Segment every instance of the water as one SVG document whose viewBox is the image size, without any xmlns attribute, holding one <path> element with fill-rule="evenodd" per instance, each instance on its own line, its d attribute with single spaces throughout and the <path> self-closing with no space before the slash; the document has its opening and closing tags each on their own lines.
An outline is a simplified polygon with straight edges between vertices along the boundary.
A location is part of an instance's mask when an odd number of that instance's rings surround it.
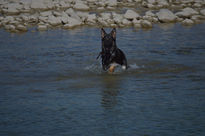
<svg viewBox="0 0 205 136">
<path fill-rule="evenodd" d="M 99 136 L 108 136 L 110 135 L 123 136 L 127 135 L 150 136 L 194 135 L 201 136 L 205 135 L 205 45 L 205 24 L 201 24 L 191 27 L 183 27 L 179 25 L 165 26 L 156 26 L 151 30 L 136 30 L 129 28 L 117 29 L 117 44 L 119 48 L 123 50 L 127 57 L 130 68 L 125 72 L 118 67 L 114 74 L 109 74 L 103 71 L 100 64 L 100 60 L 95 60 L 100 50 L 101 43 L 100 36 L 100 30 L 96 28 L 81 28 L 73 30 L 50 30 L 47 32 L 33 32 L 33 30 L 23 34 L 10 34 L 1 29 L 0 36 L 0 135 L 25 136 L 31 135 L 34 136 L 44 135 L 42 136 L 71 136 L 79 135 L 88 136 L 92 135 Z"/>
</svg>

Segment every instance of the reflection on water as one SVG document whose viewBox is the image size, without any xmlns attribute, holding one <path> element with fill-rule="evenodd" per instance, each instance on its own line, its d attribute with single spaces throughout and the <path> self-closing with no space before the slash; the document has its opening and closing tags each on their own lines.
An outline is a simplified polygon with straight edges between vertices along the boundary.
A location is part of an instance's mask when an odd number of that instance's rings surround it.
<svg viewBox="0 0 205 136">
<path fill-rule="evenodd" d="M 121 83 L 120 82 L 120 76 L 114 75 L 103 75 L 101 81 L 102 79 L 102 85 L 103 83 L 102 90 L 103 88 L 102 93 L 102 101 L 101 103 L 104 108 L 113 108 L 118 102 L 118 94 L 120 89 L 121 91 L 120 87 Z"/>
<path fill-rule="evenodd" d="M 113 74 L 109 74 L 102 70 L 100 60 L 95 59 L 101 49 L 100 30 L 96 28 L 81 28 L 73 30 L 49 30 L 45 32 L 29 32 L 22 34 L 11 34 L 0 29 L 0 135 L 20 135 L 24 136 L 31 135 L 35 136 L 44 135 L 54 136 L 81 135 L 89 136 L 94 135 L 100 136 L 119 135 L 164 135 L 168 136 L 179 135 L 205 135 L 205 121 L 204 117 L 205 111 L 205 87 L 204 83 L 205 79 L 205 29 L 204 24 L 197 25 L 192 27 L 183 27 L 179 25 L 168 25 L 160 26 L 156 25 L 153 29 L 136 31 L 130 28 L 125 29 L 117 29 L 117 45 L 126 55 L 130 69 L 123 71 L 119 66 Z"/>
</svg>

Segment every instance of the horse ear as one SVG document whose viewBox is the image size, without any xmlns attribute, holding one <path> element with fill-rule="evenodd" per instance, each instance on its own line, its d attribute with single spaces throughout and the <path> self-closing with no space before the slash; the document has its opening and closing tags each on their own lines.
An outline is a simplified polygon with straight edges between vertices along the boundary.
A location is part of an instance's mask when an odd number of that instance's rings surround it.
<svg viewBox="0 0 205 136">
<path fill-rule="evenodd" d="M 111 30 L 111 34 L 114 40 L 115 38 L 116 40 L 116 28 L 113 28 L 112 32 Z"/>
<path fill-rule="evenodd" d="M 106 34 L 105 30 L 102 28 L 101 29 L 101 38 L 104 38 Z"/>
</svg>

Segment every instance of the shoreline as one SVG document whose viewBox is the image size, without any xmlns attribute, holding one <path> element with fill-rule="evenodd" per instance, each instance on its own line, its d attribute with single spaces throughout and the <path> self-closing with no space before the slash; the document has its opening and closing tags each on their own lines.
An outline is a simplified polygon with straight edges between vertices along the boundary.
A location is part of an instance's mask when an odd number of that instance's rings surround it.
<svg viewBox="0 0 205 136">
<path fill-rule="evenodd" d="M 4 28 L 5 30 L 14 33 L 23 32 L 27 32 L 30 27 L 35 27 L 39 31 L 45 31 L 49 29 L 57 28 L 68 29 L 73 29 L 77 27 L 85 26 L 98 27 L 133 27 L 137 29 L 143 28 L 147 29 L 151 29 L 155 24 L 160 24 L 179 23 L 186 26 L 191 26 L 195 24 L 204 23 L 205 21 L 205 0 L 185 0 L 187 1 L 179 0 L 127 0 L 89 0 L 85 1 L 81 0 L 76 1 L 74 0 L 52 0 L 54 1 L 46 0 L 2 0 L 0 3 L 0 28 Z"/>
</svg>

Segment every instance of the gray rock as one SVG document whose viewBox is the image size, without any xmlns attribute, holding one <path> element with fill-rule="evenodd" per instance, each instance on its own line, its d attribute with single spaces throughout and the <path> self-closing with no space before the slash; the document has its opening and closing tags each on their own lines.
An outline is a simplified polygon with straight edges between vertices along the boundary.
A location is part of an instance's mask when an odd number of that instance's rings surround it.
<svg viewBox="0 0 205 136">
<path fill-rule="evenodd" d="M 143 26 L 140 24 L 134 24 L 134 27 L 137 28 L 141 28 Z"/>
<path fill-rule="evenodd" d="M 51 14 L 48 18 L 48 23 L 53 26 L 61 25 L 62 24 L 61 19 L 60 17 L 56 17 L 52 15 Z"/>
<path fill-rule="evenodd" d="M 186 20 L 182 21 L 182 24 L 185 25 L 193 25 L 195 23 L 190 19 L 184 19 Z"/>
<path fill-rule="evenodd" d="M 14 32 L 16 31 L 16 29 L 14 25 L 5 25 L 4 28 L 9 31 Z"/>
<path fill-rule="evenodd" d="M 177 12 L 175 15 L 179 16 L 177 17 L 187 18 L 192 16 L 195 15 L 200 14 L 198 12 L 193 9 L 189 7 L 185 8 L 180 12 Z"/>
<path fill-rule="evenodd" d="M 86 22 L 90 25 L 95 24 L 97 19 L 97 18 L 96 14 L 89 14 L 86 20 Z"/>
<path fill-rule="evenodd" d="M 122 24 L 126 26 L 128 26 L 132 25 L 132 22 L 124 18 L 122 21 Z"/>
<path fill-rule="evenodd" d="M 79 10 L 89 10 L 90 9 L 87 5 L 83 3 L 79 3 L 77 2 L 73 7 L 74 9 Z"/>
<path fill-rule="evenodd" d="M 127 10 L 125 14 L 124 15 L 125 18 L 128 19 L 136 19 L 140 18 L 140 15 L 134 11 L 132 10 Z"/>
<path fill-rule="evenodd" d="M 67 13 L 69 16 L 78 20 L 82 20 L 80 18 L 72 8 L 70 8 L 66 10 L 65 13 Z"/>
<path fill-rule="evenodd" d="M 155 17 L 157 16 L 153 13 L 151 12 L 153 11 L 149 11 L 145 12 L 146 17 L 147 16 Z"/>
<path fill-rule="evenodd" d="M 146 20 L 142 20 L 141 23 L 142 27 L 145 28 L 152 28 L 152 23 Z"/>
<path fill-rule="evenodd" d="M 13 21 L 14 21 L 14 17 L 12 16 L 7 16 L 4 18 L 2 18 L 2 22 L 1 20 L 2 24 L 8 24 Z"/>
<path fill-rule="evenodd" d="M 112 14 L 114 22 L 119 25 L 122 24 L 123 16 L 123 15 L 115 13 L 114 11 Z"/>
<path fill-rule="evenodd" d="M 108 0 L 104 3 L 107 5 L 111 7 L 113 7 L 117 6 L 117 0 Z"/>
<path fill-rule="evenodd" d="M 200 11 L 201 15 L 205 16 L 205 9 L 201 10 Z"/>
<path fill-rule="evenodd" d="M 45 17 L 47 17 L 53 14 L 52 13 L 51 11 L 46 11 L 44 12 L 40 12 L 40 16 Z"/>
<path fill-rule="evenodd" d="M 160 11 L 156 14 L 159 20 L 160 21 L 164 23 L 167 23 L 176 21 L 177 16 L 173 14 L 170 10 L 166 9 L 160 9 Z"/>
<path fill-rule="evenodd" d="M 156 0 L 147 0 L 148 3 L 152 4 L 156 4 Z"/>
<path fill-rule="evenodd" d="M 20 13 L 20 10 L 22 10 L 23 6 L 18 3 L 9 3 L 7 8 L 9 9 L 6 9 L 3 11 L 10 15 L 16 15 Z"/>
<path fill-rule="evenodd" d="M 157 0 L 158 5 L 161 5 L 161 7 L 168 7 L 169 5 L 167 1 L 168 0 Z"/>
<path fill-rule="evenodd" d="M 63 26 L 63 28 L 67 29 L 77 27 L 75 26 L 79 26 L 83 23 L 82 22 L 74 18 L 69 17 L 68 19 L 68 23 Z"/>
<path fill-rule="evenodd" d="M 39 31 L 44 31 L 48 29 L 47 25 L 39 24 L 37 28 Z"/>
<path fill-rule="evenodd" d="M 32 0 L 31 3 L 30 7 L 33 9 L 38 10 L 36 9 L 43 10 L 47 9 L 49 8 L 45 5 L 44 0 Z"/>
<path fill-rule="evenodd" d="M 20 31 L 27 31 L 27 27 L 23 25 L 19 24 L 20 25 L 17 25 L 16 29 Z"/>
</svg>

